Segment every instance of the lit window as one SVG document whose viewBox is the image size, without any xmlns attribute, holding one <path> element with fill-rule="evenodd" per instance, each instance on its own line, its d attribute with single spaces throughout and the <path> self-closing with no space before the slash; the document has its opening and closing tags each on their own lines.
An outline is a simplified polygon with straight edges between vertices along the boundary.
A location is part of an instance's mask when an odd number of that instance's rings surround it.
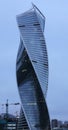
<svg viewBox="0 0 68 130">
<path fill-rule="evenodd" d="M 27 70 L 28 69 L 23 69 L 22 72 L 26 72 Z"/>
<path fill-rule="evenodd" d="M 33 103 L 27 103 L 27 105 L 37 105 L 37 103 L 35 102 Z"/>
<path fill-rule="evenodd" d="M 39 23 L 34 23 L 36 24 L 32 24 L 35 26 L 40 25 Z"/>
</svg>

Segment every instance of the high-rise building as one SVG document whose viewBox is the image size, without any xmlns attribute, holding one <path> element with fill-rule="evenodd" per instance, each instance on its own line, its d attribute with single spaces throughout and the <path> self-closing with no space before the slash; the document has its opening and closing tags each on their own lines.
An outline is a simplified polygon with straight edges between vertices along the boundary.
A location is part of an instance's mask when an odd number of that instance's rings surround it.
<svg viewBox="0 0 68 130">
<path fill-rule="evenodd" d="M 17 16 L 17 21 L 20 33 L 20 44 L 17 57 L 16 66 L 16 71 L 18 88 L 22 106 L 20 116 L 18 127 L 18 130 L 50 130 L 50 122 L 49 115 L 46 102 L 46 96 L 48 85 L 48 58 L 46 45 L 44 36 L 44 32 L 45 18 L 44 16 L 38 8 L 33 4 L 33 8 L 28 11 Z"/>
</svg>

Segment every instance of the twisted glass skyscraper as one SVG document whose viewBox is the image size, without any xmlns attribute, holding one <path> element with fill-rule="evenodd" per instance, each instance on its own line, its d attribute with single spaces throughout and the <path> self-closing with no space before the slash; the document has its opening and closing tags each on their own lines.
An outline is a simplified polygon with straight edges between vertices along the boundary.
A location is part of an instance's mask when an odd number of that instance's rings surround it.
<svg viewBox="0 0 68 130">
<path fill-rule="evenodd" d="M 33 8 L 26 12 L 22 14 L 17 16 L 17 21 L 20 33 L 20 44 L 18 54 L 17 56 L 16 69 L 17 80 L 19 93 L 20 94 L 21 102 L 22 106 L 20 116 L 18 127 L 18 130 L 50 130 L 50 123 L 48 111 L 46 103 L 46 97 L 48 82 L 48 58 L 46 46 L 45 40 L 43 32 L 44 32 L 45 18 L 44 16 L 37 7 L 33 4 Z"/>
</svg>

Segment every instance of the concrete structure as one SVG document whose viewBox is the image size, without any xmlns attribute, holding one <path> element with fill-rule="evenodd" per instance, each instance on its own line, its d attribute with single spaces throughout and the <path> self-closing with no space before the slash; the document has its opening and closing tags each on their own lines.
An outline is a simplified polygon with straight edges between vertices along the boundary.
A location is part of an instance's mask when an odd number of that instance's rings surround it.
<svg viewBox="0 0 68 130">
<path fill-rule="evenodd" d="M 49 115 L 46 102 L 46 97 L 48 85 L 48 58 L 46 44 L 44 36 L 44 32 L 45 18 L 44 16 L 37 7 L 33 4 L 33 8 L 26 12 L 17 16 L 17 21 L 20 33 L 20 44 L 18 53 L 17 57 L 16 66 L 16 71 L 18 88 L 21 100 L 22 107 L 21 110 L 19 123 L 18 128 L 18 130 L 50 130 L 50 122 Z"/>
</svg>

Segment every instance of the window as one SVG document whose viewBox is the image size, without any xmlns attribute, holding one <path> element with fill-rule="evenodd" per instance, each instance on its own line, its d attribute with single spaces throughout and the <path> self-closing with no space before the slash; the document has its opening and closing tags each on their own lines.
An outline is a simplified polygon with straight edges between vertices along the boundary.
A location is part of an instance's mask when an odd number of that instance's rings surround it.
<svg viewBox="0 0 68 130">
<path fill-rule="evenodd" d="M 35 26 L 40 25 L 39 23 L 34 23 L 36 24 L 32 24 Z"/>
<path fill-rule="evenodd" d="M 23 69 L 22 72 L 26 72 L 27 70 L 28 69 Z"/>
<path fill-rule="evenodd" d="M 19 25 L 19 27 L 25 27 L 25 25 Z"/>
<path fill-rule="evenodd" d="M 37 63 L 37 61 L 33 60 L 32 61 L 32 62 Z"/>
</svg>

